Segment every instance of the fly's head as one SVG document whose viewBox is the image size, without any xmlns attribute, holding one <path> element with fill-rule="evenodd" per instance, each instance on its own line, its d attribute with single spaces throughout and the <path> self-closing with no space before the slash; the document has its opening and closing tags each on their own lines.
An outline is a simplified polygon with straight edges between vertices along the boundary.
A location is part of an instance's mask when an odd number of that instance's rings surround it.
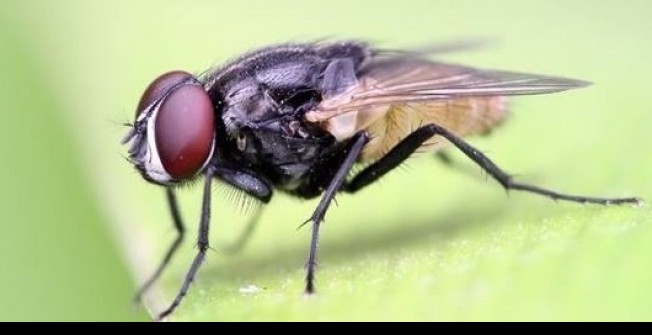
<svg viewBox="0 0 652 335">
<path fill-rule="evenodd" d="M 146 180 L 161 185 L 172 185 L 192 179 L 205 168 L 212 156 L 215 148 L 215 128 L 213 103 L 201 83 L 191 74 L 180 71 L 174 71 L 162 75 L 153 81 L 146 89 L 138 105 L 134 122 L 122 143 L 130 146 L 128 151 L 129 159 Z"/>
</svg>

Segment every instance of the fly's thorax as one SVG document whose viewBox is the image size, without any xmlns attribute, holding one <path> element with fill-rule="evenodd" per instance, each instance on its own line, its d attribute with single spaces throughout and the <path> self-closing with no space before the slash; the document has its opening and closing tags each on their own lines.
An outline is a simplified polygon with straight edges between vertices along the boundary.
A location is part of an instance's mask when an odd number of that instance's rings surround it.
<svg viewBox="0 0 652 335">
<path fill-rule="evenodd" d="M 318 128 L 303 122 L 295 117 L 287 116 L 256 123 L 252 122 L 243 122 L 239 120 L 231 121 L 225 128 L 228 135 L 227 144 L 234 156 L 244 157 L 250 164 L 284 164 L 299 161 L 315 159 L 320 152 L 319 148 L 334 142 L 332 136 Z"/>
<path fill-rule="evenodd" d="M 222 139 L 226 143 L 221 143 L 219 149 L 224 151 L 230 160 L 259 173 L 281 189 L 291 190 L 299 186 L 309 173 L 310 169 L 318 162 L 323 153 L 334 145 L 336 141 L 331 135 L 319 128 L 304 122 L 297 117 L 289 115 L 259 122 L 239 119 L 225 121 L 224 128 L 228 138 Z"/>
</svg>

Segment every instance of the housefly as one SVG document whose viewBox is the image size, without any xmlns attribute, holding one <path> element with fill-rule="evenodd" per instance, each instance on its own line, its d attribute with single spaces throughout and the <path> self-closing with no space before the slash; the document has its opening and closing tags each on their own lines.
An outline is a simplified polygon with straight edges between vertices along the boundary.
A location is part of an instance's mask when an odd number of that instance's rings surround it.
<svg viewBox="0 0 652 335">
<path fill-rule="evenodd" d="M 430 61 L 424 53 L 381 50 L 361 41 L 343 41 L 277 45 L 251 52 L 221 67 L 196 75 L 181 71 L 168 72 L 155 79 L 145 91 L 138 105 L 136 118 L 123 142 L 129 145 L 129 159 L 146 180 L 165 188 L 174 224 L 179 234 L 158 269 L 137 295 L 137 300 L 157 280 L 180 244 L 184 231 L 175 195 L 177 186 L 203 177 L 203 205 L 197 242 L 198 250 L 179 292 L 169 307 L 159 315 L 161 319 L 172 313 L 182 301 L 203 261 L 209 246 L 211 186 L 215 178 L 267 204 L 275 190 L 304 199 L 321 198 L 309 221 L 312 231 L 307 261 L 306 292 L 313 294 L 320 224 L 337 192 L 354 193 L 371 184 L 398 166 L 415 152 L 435 152 L 451 144 L 479 166 L 508 190 L 518 190 L 541 195 L 557 200 L 608 205 L 640 203 L 638 198 L 598 198 L 565 194 L 515 181 L 484 154 L 463 139 L 467 136 L 486 133 L 506 118 L 506 97 L 552 93 L 588 86 L 589 82 L 552 76 L 482 69 Z M 350 170 L 357 163 L 364 167 L 355 174 Z"/>
</svg>

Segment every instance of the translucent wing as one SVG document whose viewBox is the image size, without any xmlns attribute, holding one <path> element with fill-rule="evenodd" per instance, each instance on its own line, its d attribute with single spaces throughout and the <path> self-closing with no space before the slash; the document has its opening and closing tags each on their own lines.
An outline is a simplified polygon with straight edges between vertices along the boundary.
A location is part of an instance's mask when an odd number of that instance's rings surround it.
<svg viewBox="0 0 652 335">
<path fill-rule="evenodd" d="M 372 139 L 363 152 L 362 161 L 371 161 L 383 155 L 409 133 L 423 124 L 436 123 L 461 136 L 482 133 L 490 130 L 506 116 L 505 96 L 544 94 L 588 86 L 588 82 L 558 77 L 494 70 L 486 70 L 435 62 L 408 55 L 376 58 L 358 73 L 358 80 L 334 94 L 325 91 L 324 99 L 316 109 L 305 114 L 306 120 L 317 124 L 341 141 L 364 129 L 371 134 Z M 433 151 L 441 147 L 441 139 L 434 139 L 423 145 L 422 151 Z"/>
<path fill-rule="evenodd" d="M 450 99 L 464 97 L 483 97 L 546 94 L 588 86 L 588 82 L 579 80 L 543 75 L 494 70 L 478 69 L 456 65 L 441 63 L 415 58 L 404 57 L 377 60 L 361 72 L 358 84 L 350 86 L 346 93 L 323 101 L 318 110 L 322 111 L 339 112 L 355 110 L 367 107 L 400 103 Z"/>
</svg>

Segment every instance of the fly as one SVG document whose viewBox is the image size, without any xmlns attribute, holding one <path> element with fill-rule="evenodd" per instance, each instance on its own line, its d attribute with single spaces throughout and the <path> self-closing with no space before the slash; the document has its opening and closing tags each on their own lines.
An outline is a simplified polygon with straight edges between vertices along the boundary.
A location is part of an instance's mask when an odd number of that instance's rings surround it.
<svg viewBox="0 0 652 335">
<path fill-rule="evenodd" d="M 337 192 L 354 193 L 373 183 L 417 152 L 435 152 L 451 144 L 483 169 L 506 189 L 534 193 L 558 200 L 607 205 L 640 204 L 639 198 L 599 198 L 565 194 L 516 181 L 486 156 L 462 138 L 485 133 L 494 128 L 506 118 L 506 97 L 552 93 L 588 86 L 589 82 L 559 77 L 475 68 L 432 61 L 415 52 L 384 51 L 360 41 L 342 41 L 271 46 L 251 52 L 222 67 L 210 70 L 198 76 L 182 71 L 174 71 L 161 75 L 149 85 L 138 104 L 136 118 L 123 143 L 130 145 L 128 157 L 145 179 L 165 188 L 174 224 L 179 234 L 156 271 L 137 294 L 137 301 L 158 278 L 180 245 L 184 230 L 175 195 L 177 186 L 199 178 L 204 180 L 202 211 L 197 242 L 198 252 L 175 299 L 159 318 L 169 316 L 181 303 L 205 258 L 209 245 L 211 186 L 216 178 L 265 203 L 269 202 L 275 190 L 304 199 L 322 197 L 309 221 L 312 232 L 306 268 L 306 293 L 315 293 L 315 273 L 320 224 Z M 357 163 L 365 166 L 360 172 L 351 176 L 351 169 Z"/>
</svg>

